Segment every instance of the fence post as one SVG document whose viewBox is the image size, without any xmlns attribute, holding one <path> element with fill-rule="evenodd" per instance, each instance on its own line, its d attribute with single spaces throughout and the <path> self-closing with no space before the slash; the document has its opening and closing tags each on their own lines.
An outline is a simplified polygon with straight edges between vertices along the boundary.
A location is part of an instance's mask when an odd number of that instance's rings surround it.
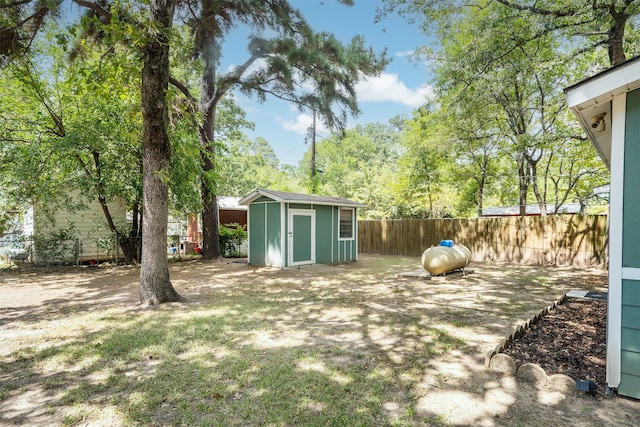
<svg viewBox="0 0 640 427">
<path fill-rule="evenodd" d="M 79 269 L 81 256 L 81 245 L 80 238 L 76 238 L 76 251 L 75 249 L 76 257 L 76 269 Z"/>
</svg>

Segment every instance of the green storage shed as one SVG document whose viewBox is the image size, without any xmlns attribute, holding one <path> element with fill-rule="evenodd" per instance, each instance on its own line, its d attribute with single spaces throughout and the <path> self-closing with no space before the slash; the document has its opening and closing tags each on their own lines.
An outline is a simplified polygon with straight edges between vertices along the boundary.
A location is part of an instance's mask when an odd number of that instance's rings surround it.
<svg viewBox="0 0 640 427">
<path fill-rule="evenodd" d="M 568 103 L 611 172 L 609 220 L 609 276 L 607 322 L 607 385 L 612 389 L 617 389 L 618 394 L 640 399 L 640 193 L 637 186 L 640 181 L 640 82 L 640 58 L 636 58 L 565 89 Z"/>
<path fill-rule="evenodd" d="M 248 261 L 251 265 L 277 267 L 288 267 L 309 264 L 324 264 L 357 260 L 357 210 L 365 205 L 343 198 L 276 191 L 264 189 L 257 189 L 240 200 L 239 204 L 248 206 Z"/>
</svg>

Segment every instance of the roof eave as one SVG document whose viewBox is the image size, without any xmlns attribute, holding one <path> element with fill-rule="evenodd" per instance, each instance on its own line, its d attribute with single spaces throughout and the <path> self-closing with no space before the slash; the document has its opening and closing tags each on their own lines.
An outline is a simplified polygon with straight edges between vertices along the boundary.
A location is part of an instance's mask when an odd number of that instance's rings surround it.
<svg viewBox="0 0 640 427">
<path fill-rule="evenodd" d="M 568 106 L 572 110 L 602 159 L 606 166 L 610 169 L 611 145 L 611 102 L 614 97 L 640 87 L 640 56 L 621 64 L 564 89 Z M 604 114 L 602 121 L 603 126 L 596 126 L 596 118 Z"/>
<path fill-rule="evenodd" d="M 575 107 L 571 109 L 576 117 L 581 126 L 586 133 L 588 138 L 598 153 L 601 159 L 608 169 L 610 169 L 611 145 L 611 132 L 610 128 L 611 118 L 611 106 L 609 102 L 607 105 L 602 104 L 598 105 L 592 105 L 585 108 Z M 603 120 L 605 124 L 603 130 L 593 130 L 592 126 L 593 118 L 605 113 Z"/>
<path fill-rule="evenodd" d="M 248 195 L 241 199 L 238 203 L 241 205 L 248 205 L 255 200 L 262 196 L 270 198 L 277 202 L 307 204 L 330 206 L 334 206 L 354 208 L 364 208 L 368 206 L 365 204 L 354 202 L 347 202 L 343 203 L 326 201 L 312 201 L 304 199 L 284 199 L 268 191 L 260 189 L 256 189 Z"/>
<path fill-rule="evenodd" d="M 248 206 L 250 203 L 263 195 L 260 190 L 261 189 L 255 189 L 250 193 L 246 196 L 240 199 L 238 202 L 239 205 L 243 205 Z"/>
</svg>

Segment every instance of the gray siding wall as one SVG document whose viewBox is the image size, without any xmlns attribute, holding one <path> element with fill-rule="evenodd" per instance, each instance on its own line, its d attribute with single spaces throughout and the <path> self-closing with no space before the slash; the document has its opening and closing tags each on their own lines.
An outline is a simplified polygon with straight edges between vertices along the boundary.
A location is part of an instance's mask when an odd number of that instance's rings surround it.
<svg viewBox="0 0 640 427">
<path fill-rule="evenodd" d="M 249 223 L 249 263 L 253 265 L 264 266 L 280 266 L 282 257 L 281 236 L 282 236 L 280 203 L 262 197 L 261 199 L 250 204 L 248 208 L 249 213 L 248 217 Z"/>
<path fill-rule="evenodd" d="M 640 89 L 627 93 L 627 112 L 625 132 L 623 218 L 622 267 L 640 268 L 640 193 L 637 189 L 640 178 L 640 125 Z M 622 280 L 622 308 L 621 319 L 622 323 L 621 340 L 621 379 L 618 392 L 629 397 L 640 398 L 640 281 L 632 280 Z"/>
</svg>

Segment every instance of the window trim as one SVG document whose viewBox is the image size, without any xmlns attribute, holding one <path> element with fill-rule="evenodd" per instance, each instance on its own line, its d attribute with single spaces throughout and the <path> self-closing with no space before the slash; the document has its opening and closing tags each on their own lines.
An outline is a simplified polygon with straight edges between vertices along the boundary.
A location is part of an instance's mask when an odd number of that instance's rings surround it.
<svg viewBox="0 0 640 427">
<path fill-rule="evenodd" d="M 345 208 L 339 207 L 338 210 L 338 241 L 351 241 L 355 240 L 355 208 Z M 349 211 L 351 215 L 351 237 L 341 237 L 341 211 Z"/>
</svg>

